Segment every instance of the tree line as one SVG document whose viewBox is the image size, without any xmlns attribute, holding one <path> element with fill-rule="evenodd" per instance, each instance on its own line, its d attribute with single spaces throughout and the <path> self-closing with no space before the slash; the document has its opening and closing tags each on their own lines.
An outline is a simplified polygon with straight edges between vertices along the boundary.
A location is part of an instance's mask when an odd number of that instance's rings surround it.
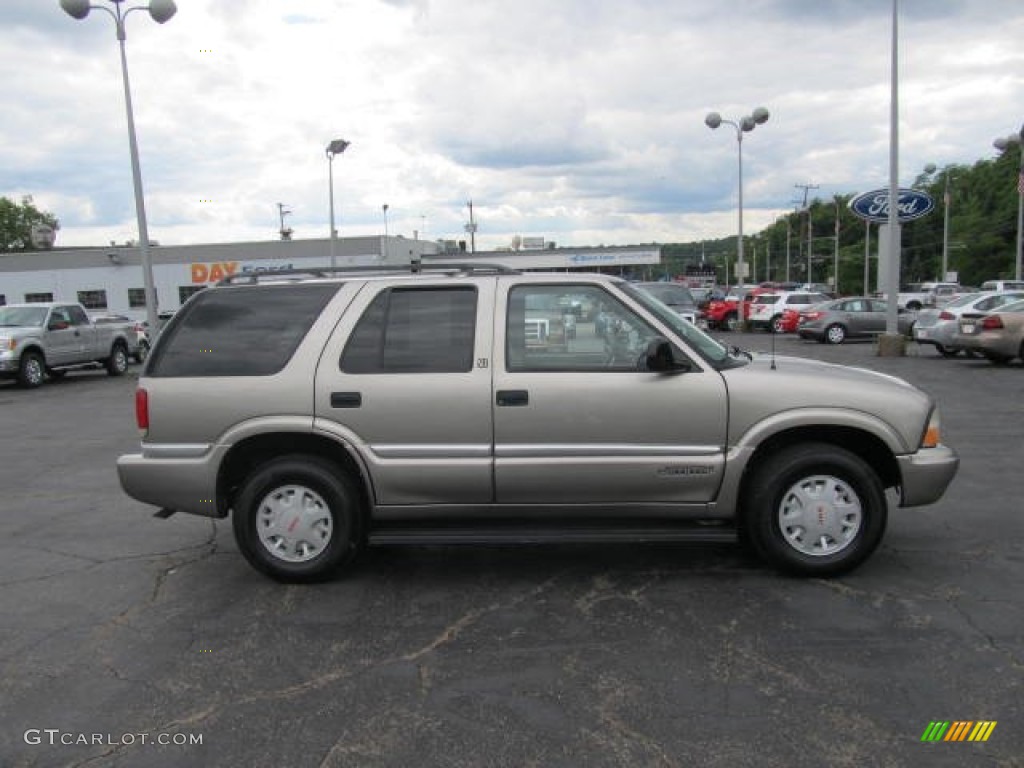
<svg viewBox="0 0 1024 768">
<path fill-rule="evenodd" d="M 941 279 L 947 187 L 949 208 L 948 265 L 964 285 L 978 285 L 986 280 L 1013 278 L 1015 273 L 1020 152 L 1014 148 L 993 159 L 980 160 L 973 165 L 951 165 L 930 174 L 921 173 L 911 186 L 931 195 L 936 206 L 927 216 L 901 225 L 901 283 Z M 744 239 L 744 260 L 748 265 L 749 282 L 786 281 L 786 257 L 788 252 L 790 281 L 830 283 L 835 275 L 836 225 L 838 219 L 839 291 L 847 295 L 864 291 L 866 239 L 870 236 L 868 291 L 876 285 L 878 227 L 856 217 L 848 206 L 855 194 L 846 194 L 827 199 L 814 198 L 806 207 L 784 215 L 768 227 Z M 725 262 L 729 260 L 729 281 L 735 283 L 736 236 L 710 241 L 662 245 L 662 259 L 672 274 L 682 274 L 687 266 L 704 261 L 716 267 L 719 283 L 725 280 Z M 808 250 L 811 257 L 811 279 L 807 277 Z"/>
</svg>

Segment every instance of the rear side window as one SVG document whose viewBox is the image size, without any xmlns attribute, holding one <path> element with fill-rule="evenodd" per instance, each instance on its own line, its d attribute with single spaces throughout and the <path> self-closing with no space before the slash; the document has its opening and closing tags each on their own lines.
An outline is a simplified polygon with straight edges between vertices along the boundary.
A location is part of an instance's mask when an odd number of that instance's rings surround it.
<svg viewBox="0 0 1024 768">
<path fill-rule="evenodd" d="M 179 311 L 165 329 L 147 368 L 146 375 L 159 377 L 265 376 L 274 374 L 283 369 L 315 321 L 338 289 L 337 285 L 279 285 L 216 288 L 199 293 Z"/>
<path fill-rule="evenodd" d="M 342 354 L 340 365 L 342 372 L 354 374 L 399 373 L 450 373 L 467 372 L 472 369 L 476 318 L 477 292 L 471 285 L 451 288 L 396 288 L 383 291 L 373 300 L 359 320 Z"/>
</svg>

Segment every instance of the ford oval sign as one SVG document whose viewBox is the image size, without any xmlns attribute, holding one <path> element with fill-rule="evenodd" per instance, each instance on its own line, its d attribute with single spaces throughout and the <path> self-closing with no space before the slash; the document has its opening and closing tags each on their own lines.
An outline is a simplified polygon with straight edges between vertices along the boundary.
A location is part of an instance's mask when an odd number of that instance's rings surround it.
<svg viewBox="0 0 1024 768">
<path fill-rule="evenodd" d="M 889 223 L 889 189 L 880 189 L 859 195 L 850 201 L 849 206 L 853 213 L 860 218 L 867 221 L 883 224 Z M 897 217 L 900 224 L 923 217 L 934 208 L 934 200 L 927 194 L 918 190 L 901 188 L 899 192 Z"/>
</svg>

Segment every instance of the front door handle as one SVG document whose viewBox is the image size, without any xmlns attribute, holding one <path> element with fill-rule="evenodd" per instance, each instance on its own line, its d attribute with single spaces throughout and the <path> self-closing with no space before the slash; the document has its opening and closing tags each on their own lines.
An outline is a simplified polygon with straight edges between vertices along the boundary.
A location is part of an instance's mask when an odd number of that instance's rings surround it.
<svg viewBox="0 0 1024 768">
<path fill-rule="evenodd" d="M 527 390 L 499 390 L 496 394 L 496 404 L 499 406 L 524 406 L 528 405 L 529 397 Z"/>
</svg>

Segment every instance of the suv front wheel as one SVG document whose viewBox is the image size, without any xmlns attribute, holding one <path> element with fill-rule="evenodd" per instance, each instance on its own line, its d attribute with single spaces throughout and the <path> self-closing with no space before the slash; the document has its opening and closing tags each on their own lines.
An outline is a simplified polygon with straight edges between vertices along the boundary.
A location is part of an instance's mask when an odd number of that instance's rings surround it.
<svg viewBox="0 0 1024 768">
<path fill-rule="evenodd" d="M 245 480 L 235 501 L 232 517 L 235 538 L 242 553 L 254 568 L 279 581 L 286 582 L 309 582 L 326 579 L 356 556 L 361 508 L 360 495 L 349 477 L 334 465 L 313 456 L 292 455 L 273 460 L 259 467 Z"/>
<path fill-rule="evenodd" d="M 887 523 L 887 501 L 882 484 L 874 471 L 858 456 L 830 444 L 808 444 L 789 447 L 772 456 L 756 468 L 746 490 L 743 521 L 746 534 L 760 555 L 781 570 L 805 576 L 834 576 L 853 569 L 869 556 L 881 541 Z"/>
</svg>

